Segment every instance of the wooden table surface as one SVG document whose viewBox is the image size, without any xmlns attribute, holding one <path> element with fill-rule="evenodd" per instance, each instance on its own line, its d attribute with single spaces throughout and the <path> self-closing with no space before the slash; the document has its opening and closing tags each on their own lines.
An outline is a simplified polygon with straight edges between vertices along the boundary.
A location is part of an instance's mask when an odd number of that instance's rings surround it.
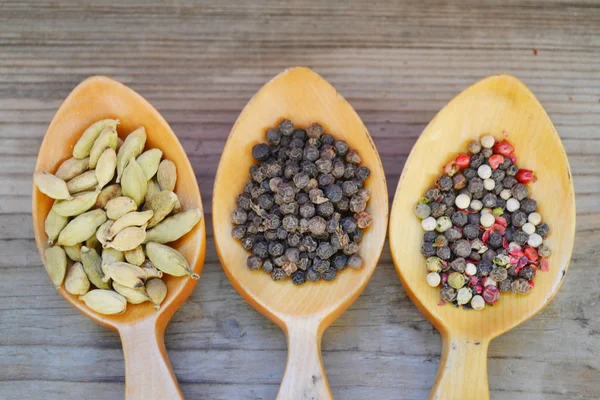
<svg viewBox="0 0 600 400">
<path fill-rule="evenodd" d="M 76 84 L 90 75 L 105 74 L 127 84 L 147 98 L 161 111 L 181 140 L 196 171 L 206 210 L 210 214 L 213 180 L 221 151 L 232 125 L 244 105 L 264 83 L 286 67 L 305 64 L 324 76 L 347 98 L 361 116 L 378 146 L 392 196 L 408 152 L 427 123 L 443 105 L 468 85 L 490 74 L 504 72 L 516 75 L 528 85 L 544 105 L 564 141 L 574 177 L 578 214 L 576 243 L 569 272 L 555 300 L 536 317 L 492 342 L 489 352 L 489 373 L 492 398 L 516 400 L 600 399 L 600 143 L 600 1 L 410 1 L 243 1 L 194 2 L 183 0 L 140 2 L 58 1 L 45 3 L 24 1 L 0 2 L 0 325 L 0 399 L 121 399 L 124 391 L 124 365 L 119 337 L 78 313 L 55 291 L 43 268 L 34 243 L 30 211 L 31 176 L 40 142 L 57 107 Z M 284 333 L 248 305 L 230 285 L 217 259 L 209 222 L 206 265 L 194 294 L 173 318 L 166 332 L 166 347 L 185 396 L 191 399 L 274 399 L 287 359 Z M 439 335 L 408 299 L 398 279 L 387 245 L 372 279 L 356 303 L 326 331 L 322 344 L 324 363 L 336 399 L 426 399 L 435 377 L 442 347 Z"/>
</svg>

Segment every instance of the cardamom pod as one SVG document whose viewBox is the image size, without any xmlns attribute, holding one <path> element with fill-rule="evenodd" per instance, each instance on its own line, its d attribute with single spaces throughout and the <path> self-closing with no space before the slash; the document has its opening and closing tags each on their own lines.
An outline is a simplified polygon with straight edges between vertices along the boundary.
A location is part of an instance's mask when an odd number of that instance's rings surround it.
<svg viewBox="0 0 600 400">
<path fill-rule="evenodd" d="M 86 240 L 95 233 L 98 227 L 106 221 L 106 213 L 102 210 L 90 210 L 76 217 L 68 223 L 66 227 L 60 232 L 58 239 L 58 244 L 65 246 L 72 246 L 78 243 L 80 243 Z"/>
<path fill-rule="evenodd" d="M 66 217 L 76 216 L 92 208 L 95 204 L 100 193 L 99 189 L 94 191 L 88 191 L 75 194 L 72 200 L 66 200 L 56 201 L 53 206 L 52 209 L 55 213 L 61 216 Z"/>
<path fill-rule="evenodd" d="M 146 259 L 142 265 L 140 266 L 144 271 L 146 275 L 147 279 L 156 278 L 162 278 L 163 274 L 163 272 L 158 270 L 152 263 L 149 259 Z"/>
<path fill-rule="evenodd" d="M 137 210 L 137 206 L 134 200 L 128 197 L 124 196 L 120 196 L 110 200 L 106 205 L 106 211 L 108 218 L 115 220 L 120 218 L 130 212 Z"/>
<path fill-rule="evenodd" d="M 161 190 L 165 190 L 174 191 L 177 179 L 177 173 L 175 164 L 171 161 L 166 159 L 160 163 L 157 173 L 157 180 Z"/>
<path fill-rule="evenodd" d="M 49 173 L 43 171 L 39 171 L 34 173 L 33 179 L 35 184 L 41 192 L 45 194 L 49 197 L 58 200 L 68 200 L 73 199 L 69 191 L 66 183 L 61 179 Z"/>
<path fill-rule="evenodd" d="M 147 232 L 145 242 L 150 242 L 167 243 L 175 241 L 190 231 L 199 222 L 202 217 L 202 212 L 198 207 L 172 216 L 165 219 Z"/>
<path fill-rule="evenodd" d="M 138 212 L 137 211 L 131 212 L 121 217 L 113 223 L 108 232 L 109 234 L 109 240 L 111 240 L 120 232 L 124 229 L 133 226 L 141 226 L 147 223 L 154 213 L 151 209 L 146 211 Z"/>
<path fill-rule="evenodd" d="M 97 230 L 95 235 L 97 239 L 101 244 L 104 249 L 108 248 L 108 245 L 110 241 L 109 238 L 109 230 L 112 225 L 115 222 L 109 219 L 104 222 Z"/>
<path fill-rule="evenodd" d="M 159 186 L 155 179 L 149 179 L 147 183 L 147 192 L 145 198 L 145 202 L 148 202 L 153 196 L 161 191 Z"/>
<path fill-rule="evenodd" d="M 167 293 L 167 287 L 165 283 L 160 279 L 151 279 L 147 281 L 145 286 L 146 292 L 150 299 L 154 304 L 155 309 L 159 309 L 161 304 L 166 297 Z"/>
<path fill-rule="evenodd" d="M 155 148 L 146 151 L 141 154 L 136 160 L 144 172 L 147 181 L 148 180 L 152 179 L 157 172 L 163 154 L 160 149 Z"/>
<path fill-rule="evenodd" d="M 99 195 L 94 208 L 105 208 L 108 202 L 114 198 L 121 196 L 121 188 L 119 184 L 113 184 L 103 188 Z"/>
<path fill-rule="evenodd" d="M 90 286 L 90 282 L 84 270 L 81 262 L 75 262 L 68 270 L 65 280 L 65 288 L 68 293 L 75 295 L 82 295 L 86 294 L 89 290 Z"/>
<path fill-rule="evenodd" d="M 70 180 L 66 184 L 68 189 L 71 194 L 76 193 L 83 191 L 89 190 L 95 187 L 98 183 L 94 170 L 89 170 L 78 176 Z"/>
<path fill-rule="evenodd" d="M 61 286 L 65 276 L 66 272 L 67 262 L 67 258 L 65 253 L 63 249 L 59 246 L 53 246 L 55 247 L 50 247 L 45 250 L 45 264 L 46 270 L 48 274 L 57 289 Z"/>
<path fill-rule="evenodd" d="M 138 266 L 141 266 L 144 262 L 146 258 L 145 254 L 141 245 L 133 249 L 134 250 L 126 251 L 124 253 L 125 259 L 126 259 L 128 263 Z"/>
<path fill-rule="evenodd" d="M 116 148 L 117 154 L 124 142 L 119 136 L 117 140 L 117 146 Z"/>
<path fill-rule="evenodd" d="M 110 289 L 110 280 L 105 277 L 102 266 L 102 262 L 101 258 L 96 251 L 85 246 L 82 246 L 81 250 L 81 254 L 82 264 L 88 278 L 93 285 L 100 289 Z"/>
<path fill-rule="evenodd" d="M 146 201 L 143 207 L 144 210 L 153 210 L 153 215 L 148 222 L 148 229 L 154 226 L 160 222 L 169 215 L 178 199 L 177 195 L 170 191 L 162 191 L 151 197 L 151 200 Z"/>
<path fill-rule="evenodd" d="M 130 288 L 136 288 L 143 287 L 146 280 L 146 276 L 144 272 L 140 267 L 124 262 L 118 262 L 110 264 L 103 264 L 102 268 L 105 275 L 106 282 L 112 278 L 113 281 Z"/>
<path fill-rule="evenodd" d="M 115 262 L 125 261 L 124 260 L 124 253 L 115 249 L 110 248 L 106 248 L 102 250 L 102 264 L 111 264 Z"/>
<path fill-rule="evenodd" d="M 48 237 L 48 244 L 52 245 L 62 230 L 68 223 L 68 218 L 62 216 L 51 209 L 48 214 L 45 221 L 45 232 Z"/>
<path fill-rule="evenodd" d="M 182 206 L 179 197 L 177 197 L 177 201 L 176 201 L 172 210 L 171 215 L 174 215 L 180 213 L 182 210 Z"/>
<path fill-rule="evenodd" d="M 71 246 L 64 246 L 63 249 L 70 260 L 77 262 L 81 261 L 81 249 L 82 245 L 83 244 L 79 243 L 78 244 Z"/>
<path fill-rule="evenodd" d="M 88 170 L 89 164 L 89 158 L 79 159 L 73 157 L 68 159 L 61 164 L 55 174 L 59 178 L 65 181 L 67 181 L 79 175 Z"/>
<path fill-rule="evenodd" d="M 135 201 L 137 206 L 141 205 L 144 202 L 147 191 L 147 181 L 141 168 L 133 158 L 124 170 L 121 182 L 122 191 L 123 195 L 131 198 Z"/>
<path fill-rule="evenodd" d="M 85 246 L 91 249 L 97 250 L 95 251 L 99 253 L 102 251 L 102 247 L 103 247 L 97 238 L 96 235 L 93 235 L 85 241 Z"/>
<path fill-rule="evenodd" d="M 128 135 L 117 153 L 117 177 L 116 182 L 119 183 L 126 167 L 132 158 L 137 158 L 142 152 L 145 146 L 146 140 L 146 131 L 144 127 L 139 127 Z"/>
<path fill-rule="evenodd" d="M 116 149 L 118 136 L 117 133 L 116 128 L 110 126 L 104 128 L 98 137 L 95 141 L 92 147 L 90 152 L 89 163 L 89 168 L 92 169 L 96 168 L 97 163 L 102 153 L 108 148 Z"/>
<path fill-rule="evenodd" d="M 96 167 L 95 172 L 96 179 L 98 183 L 96 188 L 100 190 L 113 179 L 115 171 L 117 158 L 116 155 L 115 150 L 111 148 L 107 148 L 101 155 L 99 159 Z"/>
<path fill-rule="evenodd" d="M 91 149 L 94 143 L 105 127 L 115 127 L 119 124 L 119 120 L 105 119 L 96 122 L 86 129 L 78 141 L 75 145 L 73 151 L 73 156 L 78 159 L 82 159 L 88 157 L 90 154 Z"/>
<path fill-rule="evenodd" d="M 192 271 L 191 267 L 183 255 L 176 250 L 168 246 L 154 242 L 149 242 L 146 246 L 146 250 L 148 257 L 155 267 L 167 274 L 175 276 L 180 276 L 189 275 L 194 279 L 199 279 L 199 275 Z"/>
<path fill-rule="evenodd" d="M 141 227 L 130 226 L 122 230 L 115 236 L 113 240 L 108 243 L 108 246 L 116 249 L 121 251 L 125 251 L 132 250 L 138 246 L 143 243 L 146 236 L 145 225 Z"/>
<path fill-rule="evenodd" d="M 90 291 L 80 298 L 90 309 L 98 313 L 108 315 L 122 314 L 125 312 L 127 305 L 127 300 L 121 295 L 111 290 L 106 290 L 96 289 Z"/>
<path fill-rule="evenodd" d="M 120 284 L 114 281 L 112 285 L 114 290 L 121 295 L 127 299 L 128 303 L 133 304 L 139 304 L 148 301 L 153 301 L 146 292 L 146 290 L 144 287 L 136 288 L 130 288 L 126 286 Z"/>
</svg>

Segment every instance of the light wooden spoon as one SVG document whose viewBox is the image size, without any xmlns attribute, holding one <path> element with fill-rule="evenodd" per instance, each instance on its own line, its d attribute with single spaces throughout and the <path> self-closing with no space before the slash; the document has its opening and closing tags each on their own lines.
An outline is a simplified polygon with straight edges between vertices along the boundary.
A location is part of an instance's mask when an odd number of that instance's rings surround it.
<svg viewBox="0 0 600 400">
<path fill-rule="evenodd" d="M 307 68 L 294 68 L 285 71 L 266 84 L 245 107 L 233 128 L 224 149 L 216 177 L 213 198 L 213 222 L 216 246 L 222 264 L 229 279 L 238 292 L 256 309 L 281 327 L 287 335 L 289 352 L 287 366 L 278 397 L 282 399 L 329 399 L 331 395 L 320 354 L 321 337 L 325 329 L 350 306 L 363 290 L 376 266 L 385 240 L 388 212 L 388 199 L 384 172 L 375 146 L 364 125 L 354 110 L 331 85 L 320 76 Z M 265 140 L 265 129 L 278 125 L 283 118 L 291 119 L 298 127 L 306 127 L 315 121 L 321 123 L 327 132 L 348 143 L 350 147 L 356 149 L 371 173 L 365 184 L 371 193 L 368 209 L 373 215 L 372 225 L 365 232 L 359 252 L 365 263 L 361 270 L 346 269 L 332 282 L 308 283 L 295 287 L 289 279 L 283 282 L 273 282 L 269 275 L 261 271 L 250 271 L 246 266 L 247 253 L 231 235 L 232 226 L 231 215 L 236 205 L 236 196 L 240 193 L 249 177 L 248 169 L 254 162 L 251 155 L 252 146 Z"/>
<path fill-rule="evenodd" d="M 145 126 L 147 133 L 146 148 L 160 148 L 165 156 L 176 164 L 178 176 L 175 192 L 180 196 L 183 209 L 202 208 L 201 198 L 195 175 L 184 150 L 168 124 L 158 111 L 141 96 L 124 85 L 106 77 L 98 76 L 86 79 L 73 90 L 60 107 L 50 125 L 40 148 L 35 171 L 55 172 L 62 161 L 71 157 L 74 145 L 84 130 L 95 121 L 106 118 L 120 119 L 118 130 L 121 139 L 139 126 Z M 126 373 L 126 396 L 127 400 L 155 398 L 168 399 L 183 398 L 167 356 L 164 341 L 164 331 L 171 317 L 190 295 L 197 281 L 186 277 L 178 278 L 165 275 L 164 280 L 168 288 L 168 295 L 157 312 L 149 302 L 129 306 L 123 315 L 111 316 L 98 314 L 92 311 L 76 296 L 71 295 L 62 287 L 58 289 L 61 295 L 82 313 L 108 328 L 119 332 L 123 345 Z M 196 273 L 201 273 L 205 254 L 205 224 L 203 218 L 191 231 L 172 245 L 184 255 Z M 52 199 L 44 195 L 34 185 L 33 192 L 33 220 L 36 243 L 44 264 L 44 251 L 47 246 L 47 237 L 44 231 L 44 221 L 53 203 Z"/>
<path fill-rule="evenodd" d="M 391 214 L 389 239 L 393 259 L 405 290 L 419 309 L 441 333 L 443 341 L 442 357 L 436 381 L 430 399 L 488 399 L 487 350 L 491 340 L 533 316 L 549 303 L 561 285 L 568 266 L 572 250 L 575 230 L 575 197 L 568 160 L 559 136 L 544 109 L 528 88 L 516 78 L 506 75 L 490 76 L 466 89 L 441 110 L 426 128 L 414 147 L 406 163 L 397 188 Z M 518 167 L 534 170 L 538 181 L 529 185 L 532 197 L 538 202 L 538 210 L 551 229 L 547 242 L 552 251 L 549 261 L 551 271 L 538 273 L 535 279 L 535 288 L 527 295 L 503 294 L 498 303 L 481 311 L 465 310 L 448 305 L 439 306 L 439 288 L 432 288 L 427 285 L 424 259 L 420 252 L 422 233 L 420 221 L 412 211 L 417 201 L 433 183 L 444 165 L 466 149 L 468 141 L 479 138 L 483 134 L 490 134 L 500 140 L 504 138 L 503 132 L 508 133 L 508 140 L 514 145 Z"/>
</svg>

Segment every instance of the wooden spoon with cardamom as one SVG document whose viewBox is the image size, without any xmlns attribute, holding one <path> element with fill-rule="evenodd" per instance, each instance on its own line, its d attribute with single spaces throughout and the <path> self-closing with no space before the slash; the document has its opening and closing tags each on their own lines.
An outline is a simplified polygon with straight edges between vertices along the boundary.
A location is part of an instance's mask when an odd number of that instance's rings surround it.
<svg viewBox="0 0 600 400">
<path fill-rule="evenodd" d="M 216 245 L 220 260 L 229 279 L 238 292 L 256 309 L 284 329 L 288 339 L 288 361 L 278 399 L 329 399 L 331 395 L 320 354 L 321 337 L 325 329 L 354 302 L 366 285 L 376 266 L 385 240 L 388 212 L 388 200 L 385 176 L 377 150 L 364 125 L 354 110 L 326 80 L 308 68 L 293 68 L 283 72 L 265 85 L 251 100 L 242 112 L 232 130 L 223 152 L 216 177 L 213 196 L 213 222 Z M 371 194 L 368 209 L 373 215 L 372 225 L 364 232 L 359 253 L 365 263 L 360 270 L 345 269 L 333 282 L 306 283 L 295 287 L 290 280 L 275 282 L 265 272 L 249 270 L 246 265 L 248 254 L 231 235 L 232 225 L 231 215 L 236 205 L 236 196 L 243 191 L 244 184 L 249 178 L 248 168 L 253 164 L 252 148 L 256 143 L 264 142 L 266 129 L 278 125 L 285 117 L 300 127 L 306 127 L 315 122 L 322 124 L 326 132 L 346 142 L 361 155 L 363 164 L 370 168 L 372 174 L 365 183 Z"/>
<path fill-rule="evenodd" d="M 194 172 L 184 150 L 169 125 L 156 109 L 141 96 L 124 85 L 106 77 L 96 76 L 87 79 L 77 86 L 64 101 L 51 122 L 41 146 L 36 165 L 36 171 L 54 172 L 63 161 L 71 157 L 74 145 L 86 128 L 96 121 L 107 118 L 119 119 L 118 134 L 122 138 L 140 126 L 145 126 L 147 133 L 146 148 L 160 148 L 165 157 L 175 163 L 178 176 L 175 191 L 181 200 L 183 210 L 203 207 Z M 151 398 L 172 399 L 183 397 L 169 362 L 164 343 L 164 331 L 171 317 L 193 291 L 197 281 L 186 277 L 178 278 L 164 275 L 163 279 L 167 285 L 168 293 L 159 310 L 155 310 L 152 304 L 148 302 L 136 305 L 129 304 L 125 313 L 121 315 L 102 315 L 90 310 L 78 297 L 70 294 L 62 287 L 58 289 L 61 295 L 83 314 L 120 334 L 123 344 L 126 374 L 126 400 Z M 205 253 L 205 224 L 203 218 L 190 232 L 171 245 L 185 256 L 193 270 L 199 274 L 202 270 Z M 32 207 L 35 238 L 40 255 L 45 264 L 44 252 L 48 240 L 44 228 L 45 219 L 54 202 L 34 186 Z"/>
<path fill-rule="evenodd" d="M 473 399 L 489 399 L 487 371 L 487 349 L 491 340 L 535 315 L 549 303 L 559 288 L 567 270 L 572 251 L 575 231 L 575 198 L 569 163 L 559 136 L 546 112 L 530 90 L 519 79 L 506 75 L 495 75 L 487 78 L 466 89 L 443 108 L 428 125 L 414 147 L 406 163 L 396 191 L 390 219 L 389 237 L 392 256 L 405 290 L 419 309 L 440 332 L 443 340 L 442 357 L 436 381 L 430 399 Z M 413 209 L 417 201 L 435 181 L 444 165 L 455 158 L 458 153 L 466 151 L 468 142 L 479 138 L 484 134 L 491 134 L 498 140 L 502 140 L 505 134 L 514 147 L 519 167 L 534 170 L 538 181 L 529 185 L 532 197 L 538 202 L 538 210 L 552 230 L 546 242 L 552 251 L 549 261 L 550 271 L 537 273 L 534 289 L 527 295 L 503 294 L 499 302 L 480 311 L 465 310 L 448 305 L 440 306 L 439 288 L 430 288 L 425 280 L 426 272 L 424 259 L 420 252 L 423 231 Z"/>
</svg>

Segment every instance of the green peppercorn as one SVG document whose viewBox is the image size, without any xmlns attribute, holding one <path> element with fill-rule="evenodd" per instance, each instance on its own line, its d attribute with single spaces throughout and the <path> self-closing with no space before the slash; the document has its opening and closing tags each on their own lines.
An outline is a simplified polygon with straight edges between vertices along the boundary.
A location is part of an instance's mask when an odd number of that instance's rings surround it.
<svg viewBox="0 0 600 400">
<path fill-rule="evenodd" d="M 458 272 L 452 272 L 448 277 L 448 283 L 451 287 L 455 289 L 459 289 L 463 287 L 465 283 L 465 279 L 463 274 Z"/>
<path fill-rule="evenodd" d="M 418 203 L 417 203 L 414 209 L 415 214 L 421 219 L 425 219 L 431 215 L 431 208 L 427 204 L 420 202 Z M 346 184 L 347 182 L 343 183 Z"/>
<path fill-rule="evenodd" d="M 435 256 L 431 256 L 426 259 L 426 267 L 429 272 L 437 272 L 439 273 L 442 269 L 443 262 L 442 261 L 439 257 Z"/>
</svg>

